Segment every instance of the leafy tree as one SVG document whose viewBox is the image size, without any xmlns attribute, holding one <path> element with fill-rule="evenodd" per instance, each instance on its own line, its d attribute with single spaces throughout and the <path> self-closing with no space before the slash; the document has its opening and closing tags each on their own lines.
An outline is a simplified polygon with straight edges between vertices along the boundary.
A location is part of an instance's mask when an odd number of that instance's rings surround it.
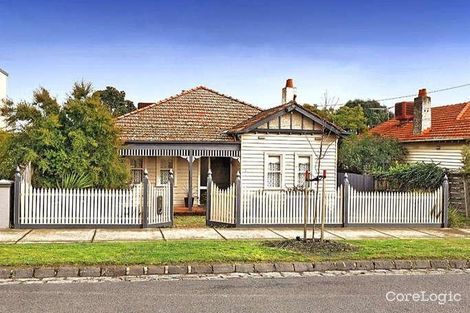
<svg viewBox="0 0 470 313">
<path fill-rule="evenodd" d="M 339 167 L 343 170 L 359 173 L 365 173 L 369 174 L 388 170 L 391 166 L 403 161 L 404 161 L 406 154 L 406 149 L 396 140 L 375 135 L 365 134 L 354 135 L 347 138 L 341 142 L 338 153 L 338 157 Z"/>
<path fill-rule="evenodd" d="M 114 117 L 119 116 L 135 110 L 136 108 L 133 102 L 125 99 L 126 94 L 124 91 L 120 91 L 114 87 L 108 86 L 103 90 L 99 90 L 95 92 L 95 96 L 99 97 L 104 105 L 108 107 Z"/>
<path fill-rule="evenodd" d="M 102 104 L 98 95 L 92 93 L 91 84 L 82 82 L 75 84 L 71 93 L 62 106 L 43 87 L 35 91 L 31 103 L 21 102 L 16 105 L 12 102 L 6 103 L 2 108 L 2 113 L 5 117 L 10 127 L 16 127 L 17 131 L 10 134 L 6 142 L 9 148 L 2 152 L 6 158 L 0 162 L 1 173 L 7 173 L 11 176 L 17 164 L 22 165 L 31 164 L 34 170 L 33 183 L 38 186 L 53 187 L 61 184 L 63 177 L 68 175 L 89 176 L 91 184 L 96 187 L 117 187 L 125 185 L 129 180 L 129 175 L 124 161 L 119 157 L 118 150 L 120 144 L 117 130 L 114 125 L 113 117 L 106 106 Z"/>
<path fill-rule="evenodd" d="M 470 173 L 470 147 L 469 145 L 465 145 L 462 150 L 462 153 L 461 151 L 463 165 L 462 170 L 465 173 Z"/>
<path fill-rule="evenodd" d="M 324 107 L 320 109 L 317 104 L 304 104 L 303 107 L 307 110 L 318 115 L 319 116 L 327 120 L 332 122 L 333 120 L 334 110 L 335 109 L 331 108 Z"/>
<path fill-rule="evenodd" d="M 370 128 L 374 127 L 379 124 L 384 122 L 393 117 L 393 113 L 389 112 L 386 106 L 382 106 L 378 101 L 374 100 L 363 100 L 358 99 L 354 100 L 350 100 L 344 105 L 351 108 L 356 107 L 361 107 L 367 120 L 367 126 Z"/>
<path fill-rule="evenodd" d="M 362 108 L 358 106 L 354 107 L 342 106 L 335 112 L 332 119 L 334 123 L 342 128 L 347 131 L 353 134 L 357 134 L 363 132 L 367 129 L 367 121 Z"/>
</svg>

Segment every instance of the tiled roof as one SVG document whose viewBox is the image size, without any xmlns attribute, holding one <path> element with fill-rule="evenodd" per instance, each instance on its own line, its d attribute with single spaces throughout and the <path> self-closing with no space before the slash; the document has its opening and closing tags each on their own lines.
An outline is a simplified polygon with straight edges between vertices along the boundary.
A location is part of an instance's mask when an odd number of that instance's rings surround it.
<svg viewBox="0 0 470 313">
<path fill-rule="evenodd" d="M 470 139 L 470 102 L 463 103 L 431 108 L 431 128 L 425 130 L 421 135 L 413 135 L 413 120 L 404 121 L 400 121 L 396 119 L 392 119 L 375 127 L 370 130 L 371 133 L 378 134 L 383 136 L 395 138 L 401 141 L 415 141 L 438 140 Z"/>
<path fill-rule="evenodd" d="M 126 114 L 117 118 L 116 122 L 121 131 L 121 138 L 126 142 L 228 142 L 235 140 L 225 132 L 243 121 L 259 113 L 261 109 L 244 102 L 222 94 L 203 86 L 199 86 L 153 104 Z"/>
</svg>

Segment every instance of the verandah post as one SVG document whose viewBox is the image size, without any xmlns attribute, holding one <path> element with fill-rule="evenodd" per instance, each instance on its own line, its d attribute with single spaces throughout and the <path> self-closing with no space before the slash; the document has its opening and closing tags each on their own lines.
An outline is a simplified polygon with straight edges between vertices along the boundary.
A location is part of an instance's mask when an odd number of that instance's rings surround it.
<svg viewBox="0 0 470 313">
<path fill-rule="evenodd" d="M 21 174 L 20 169 L 18 166 L 16 169 L 14 183 L 14 202 L 13 206 L 14 214 L 13 223 L 15 228 L 19 228 L 20 224 L 19 221 L 20 221 L 19 217 L 20 209 L 20 203 L 21 199 L 20 195 L 21 189 L 21 182 L 22 178 Z"/>
<path fill-rule="evenodd" d="M 174 218 L 174 207 L 173 203 L 174 195 L 174 176 L 173 169 L 170 169 L 169 175 L 170 193 L 169 206 L 170 222 L 171 226 L 173 226 Z"/>
<path fill-rule="evenodd" d="M 442 221 L 442 227 L 445 228 L 449 227 L 448 215 L 449 207 L 449 184 L 447 175 L 445 175 L 444 178 L 442 186 L 443 198 L 443 202 Z"/>
<path fill-rule="evenodd" d="M 349 192 L 350 186 L 349 182 L 348 175 L 346 172 L 344 176 L 343 187 L 343 197 L 342 201 L 343 217 L 343 221 L 342 225 L 343 227 L 347 227 L 349 222 Z"/>
<path fill-rule="evenodd" d="M 210 169 L 208 171 L 207 182 L 206 209 L 206 226 L 210 226 L 211 207 L 211 203 L 212 183 L 212 173 Z"/>
<path fill-rule="evenodd" d="M 143 203 L 142 222 L 142 227 L 144 228 L 148 227 L 148 190 L 149 184 L 148 173 L 147 169 L 144 170 L 143 189 Z"/>
<path fill-rule="evenodd" d="M 239 171 L 237 172 L 236 183 L 236 191 L 235 216 L 235 225 L 240 227 L 241 221 L 241 176 Z"/>
</svg>

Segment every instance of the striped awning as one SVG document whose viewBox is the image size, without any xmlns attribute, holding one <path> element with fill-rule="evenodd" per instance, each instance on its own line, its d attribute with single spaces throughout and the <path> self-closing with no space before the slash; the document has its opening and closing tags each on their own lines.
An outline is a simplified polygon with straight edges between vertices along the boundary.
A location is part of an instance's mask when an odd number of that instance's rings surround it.
<svg viewBox="0 0 470 313">
<path fill-rule="evenodd" d="M 176 156 L 187 157 L 191 156 L 198 157 L 240 157 L 240 144 L 152 144 L 127 144 L 120 149 L 120 156 Z"/>
</svg>

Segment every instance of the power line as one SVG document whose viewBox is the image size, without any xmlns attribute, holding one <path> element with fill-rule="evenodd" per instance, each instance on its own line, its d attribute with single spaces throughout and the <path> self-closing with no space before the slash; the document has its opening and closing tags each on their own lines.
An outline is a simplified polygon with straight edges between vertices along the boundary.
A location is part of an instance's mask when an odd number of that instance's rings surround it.
<svg viewBox="0 0 470 313">
<path fill-rule="evenodd" d="M 463 84 L 455 86 L 443 88 L 427 91 L 428 94 L 437 93 L 456 89 L 460 88 L 469 87 L 470 83 L 465 83 L 467 84 Z M 414 94 L 392 97 L 380 99 L 370 99 L 379 102 L 383 102 L 387 101 L 403 99 L 417 96 L 415 92 Z M 342 104 L 337 104 L 331 105 L 335 107 L 346 105 L 344 104 L 346 103 L 340 103 Z M 394 108 L 394 105 L 390 106 L 386 108 Z"/>
<path fill-rule="evenodd" d="M 427 92 L 428 94 L 441 92 L 451 90 L 465 87 L 470 86 L 470 83 L 466 83 L 468 84 L 465 84 L 449 87 L 433 90 L 431 90 Z M 412 97 L 416 96 L 416 94 L 412 94 L 408 95 L 395 97 L 386 98 L 377 100 L 375 100 L 379 102 L 386 101 L 394 100 Z"/>
</svg>

